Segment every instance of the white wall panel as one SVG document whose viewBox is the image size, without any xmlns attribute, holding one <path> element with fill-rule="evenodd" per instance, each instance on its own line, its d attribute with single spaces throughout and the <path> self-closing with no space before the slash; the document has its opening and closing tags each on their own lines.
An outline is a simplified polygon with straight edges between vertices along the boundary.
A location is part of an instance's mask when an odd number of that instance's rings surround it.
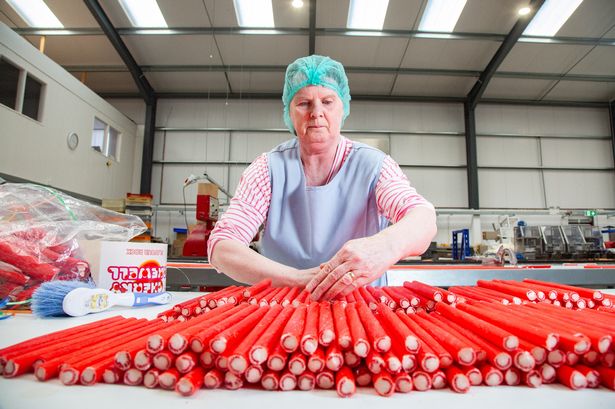
<svg viewBox="0 0 615 409">
<path fill-rule="evenodd" d="M 391 136 L 391 155 L 398 163 L 411 166 L 414 165 L 461 165 L 465 166 L 466 162 L 465 153 L 465 141 L 463 136 L 423 135 L 403 135 L 395 134 Z"/>
<path fill-rule="evenodd" d="M 478 170 L 478 176 L 480 189 L 479 194 L 479 200 L 481 208 L 545 208 L 540 171 L 534 170 Z"/>
<path fill-rule="evenodd" d="M 478 134 L 508 134 L 531 135 L 574 136 L 606 136 L 610 135 L 608 110 L 603 108 L 582 108 L 527 106 L 495 105 L 479 104 L 476 110 L 476 126 Z"/>
<path fill-rule="evenodd" d="M 561 139 L 542 139 L 543 161 L 544 167 L 584 167 L 588 168 L 605 167 L 613 167 L 613 160 L 611 148 L 611 141 L 607 140 L 581 140 L 575 139 L 571 140 Z"/>
<path fill-rule="evenodd" d="M 538 149 L 538 140 L 534 138 L 496 137 L 477 137 L 477 154 L 478 166 L 495 166 L 518 167 L 536 167 L 540 166 L 540 155 Z"/>
<path fill-rule="evenodd" d="M 418 192 L 437 207 L 441 207 L 460 208 L 467 207 L 467 190 L 466 173 L 465 169 L 430 169 L 405 167 L 401 169 L 406 175 L 410 181 L 411 185 L 415 187 Z"/>
<path fill-rule="evenodd" d="M 544 173 L 548 206 L 558 206 L 562 208 L 615 208 L 615 175 L 613 171 L 607 171 L 605 172 L 595 171 L 573 172 L 567 171 L 545 171 Z"/>
<path fill-rule="evenodd" d="M 229 132 L 211 132 L 201 131 L 197 132 L 175 131 L 171 132 L 157 131 L 155 141 L 155 160 L 176 161 L 223 161 L 228 159 L 228 146 Z M 164 145 L 164 152 L 161 151 Z"/>
<path fill-rule="evenodd" d="M 276 146 L 285 141 L 292 138 L 292 135 L 280 132 L 232 132 L 230 161 L 247 162 L 251 162 L 261 154 L 269 151 Z"/>
</svg>

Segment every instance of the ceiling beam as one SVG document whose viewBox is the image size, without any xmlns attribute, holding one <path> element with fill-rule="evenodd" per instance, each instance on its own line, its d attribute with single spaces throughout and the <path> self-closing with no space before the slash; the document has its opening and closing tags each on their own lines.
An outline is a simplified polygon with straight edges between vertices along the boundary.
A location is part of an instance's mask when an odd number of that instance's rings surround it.
<svg viewBox="0 0 615 409">
<path fill-rule="evenodd" d="M 285 72 L 286 65 L 143 65 L 139 67 L 144 72 L 236 72 Z M 348 73 L 387 74 L 464 77 L 480 77 L 481 71 L 472 70 L 417 68 L 374 67 L 346 66 L 344 70 Z M 533 79 L 555 81 L 615 82 L 615 76 L 607 75 L 570 74 L 527 72 L 507 72 L 499 71 L 494 73 L 493 77 L 504 78 Z M 69 72 L 125 72 L 129 70 L 124 65 L 71 65 L 62 67 Z"/>
<path fill-rule="evenodd" d="M 311 55 L 315 54 L 315 48 L 316 26 L 316 9 L 317 3 L 316 5 L 317 0 L 309 0 L 309 38 L 308 55 Z"/>
<path fill-rule="evenodd" d="M 414 30 L 392 30 L 370 31 L 366 30 L 360 31 L 341 28 L 314 28 L 314 36 L 348 36 L 381 37 L 416 38 L 449 40 L 471 40 L 503 42 L 508 35 L 496 33 L 479 33 L 473 32 L 439 33 Z M 277 28 L 273 29 L 253 28 L 247 29 L 236 27 L 198 27 L 156 28 L 115 28 L 121 36 L 136 35 L 261 35 L 310 35 L 310 28 Z M 518 42 L 554 44 L 598 46 L 615 46 L 615 38 L 573 37 L 521 36 Z M 44 29 L 28 27 L 11 27 L 14 31 L 21 35 L 70 36 L 92 36 L 105 34 L 101 29 L 97 28 Z"/>
<path fill-rule="evenodd" d="M 108 17 L 97 0 L 84 0 L 85 3 L 92 15 L 98 23 L 112 45 L 124 62 L 135 82 L 143 99 L 148 104 L 154 103 L 155 97 L 155 92 L 149 83 L 141 69 L 138 65 Z"/>
<path fill-rule="evenodd" d="M 252 99 L 267 100 L 279 100 L 281 97 L 281 93 L 254 93 L 246 92 L 229 94 L 222 92 L 207 93 L 205 92 L 160 92 L 156 94 L 157 98 L 164 99 L 227 99 L 232 100 L 237 99 L 248 100 Z M 540 100 L 483 98 L 481 104 L 505 105 L 548 106 L 608 109 L 610 103 L 602 101 L 574 101 Z M 447 103 L 463 103 L 467 100 L 463 97 L 454 97 L 450 96 L 434 97 L 403 95 L 396 96 L 384 95 L 353 95 L 351 100 L 356 101 L 387 102 L 424 102 Z M 139 93 L 123 92 L 99 92 L 98 95 L 107 99 L 139 99 Z"/>
<path fill-rule="evenodd" d="M 473 109 L 479 101 L 491 80 L 501 64 L 515 45 L 538 10 L 546 0 L 532 0 L 529 5 L 531 12 L 525 16 L 521 16 L 517 21 L 500 46 L 492 58 L 467 96 L 469 105 L 469 108 Z"/>
</svg>

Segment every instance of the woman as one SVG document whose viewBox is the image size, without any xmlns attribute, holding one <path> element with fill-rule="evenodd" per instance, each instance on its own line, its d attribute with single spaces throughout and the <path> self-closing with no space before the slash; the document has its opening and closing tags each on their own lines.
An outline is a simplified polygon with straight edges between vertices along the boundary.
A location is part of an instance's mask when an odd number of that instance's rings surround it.
<svg viewBox="0 0 615 409">
<path fill-rule="evenodd" d="M 287 67 L 283 96 L 285 124 L 296 137 L 257 158 L 245 171 L 229 207 L 218 222 L 207 243 L 211 265 L 240 282 L 253 283 L 269 277 L 275 286 L 302 286 L 311 291 L 313 300 L 330 299 L 340 294 L 345 295 L 363 284 L 386 285 L 385 271 L 403 257 L 423 254 L 437 231 L 434 207 L 413 189 L 397 164 L 381 151 L 343 137 L 340 131 L 349 110 L 350 96 L 347 79 L 342 64 L 327 57 L 314 55 L 296 60 Z M 246 247 L 263 223 L 264 231 L 261 241 L 261 255 Z M 385 228 L 389 221 L 394 224 Z"/>
</svg>

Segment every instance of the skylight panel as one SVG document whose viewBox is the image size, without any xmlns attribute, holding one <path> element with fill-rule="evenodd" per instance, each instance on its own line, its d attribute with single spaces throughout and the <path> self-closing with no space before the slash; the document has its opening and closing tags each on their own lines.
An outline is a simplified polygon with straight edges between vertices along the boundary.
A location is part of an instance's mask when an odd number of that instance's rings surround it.
<svg viewBox="0 0 615 409">
<path fill-rule="evenodd" d="M 429 0 L 429 1 L 423 13 L 419 26 L 419 31 L 444 32 L 452 32 L 466 4 L 466 0 Z"/>
<path fill-rule="evenodd" d="M 570 17 L 582 2 L 584 0 L 546 0 L 527 27 L 523 34 L 529 36 L 554 36 L 560 29 L 563 25 Z"/>
<path fill-rule="evenodd" d="M 349 8 L 347 23 L 347 28 L 351 29 L 382 30 L 388 6 L 389 0 L 351 0 Z"/>
<path fill-rule="evenodd" d="M 168 26 L 160 9 L 156 1 L 157 0 L 119 0 L 119 2 L 131 23 L 135 27 L 151 28 L 155 27 L 162 28 L 167 28 Z"/>
<path fill-rule="evenodd" d="M 272 0 L 233 0 L 238 23 L 240 27 L 252 27 L 275 28 L 273 15 Z"/>
<path fill-rule="evenodd" d="M 46 4 L 43 0 L 7 0 L 8 3 L 27 24 L 32 27 L 49 28 L 65 28 L 59 20 Z"/>
</svg>

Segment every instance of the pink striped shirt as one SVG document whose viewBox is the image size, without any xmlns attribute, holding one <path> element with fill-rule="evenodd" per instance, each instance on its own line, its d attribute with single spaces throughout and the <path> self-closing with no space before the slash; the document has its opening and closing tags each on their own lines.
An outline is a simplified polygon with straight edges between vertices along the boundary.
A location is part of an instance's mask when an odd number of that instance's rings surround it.
<svg viewBox="0 0 615 409">
<path fill-rule="evenodd" d="M 257 234 L 260 227 L 265 223 L 271 199 L 271 186 L 267 155 L 265 152 L 257 158 L 243 173 L 235 194 L 231 200 L 227 211 L 223 213 L 211 234 L 208 243 L 208 252 L 210 258 L 216 244 L 220 241 L 226 239 L 239 241 L 247 246 Z M 432 204 L 416 192 L 399 166 L 388 154 L 384 160 L 375 191 L 378 209 L 380 213 L 393 223 L 398 222 L 409 209 L 424 206 L 433 208 Z M 327 177 L 325 184 L 329 182 L 342 167 L 352 148 L 352 141 L 342 136 L 338 145 L 330 172 Z"/>
</svg>

